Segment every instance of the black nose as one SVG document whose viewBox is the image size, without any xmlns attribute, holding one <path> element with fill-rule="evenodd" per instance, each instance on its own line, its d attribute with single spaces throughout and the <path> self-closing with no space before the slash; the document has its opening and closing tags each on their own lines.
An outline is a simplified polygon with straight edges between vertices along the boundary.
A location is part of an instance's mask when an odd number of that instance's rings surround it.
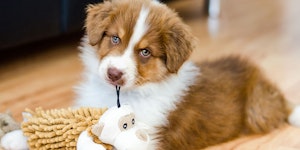
<svg viewBox="0 0 300 150">
<path fill-rule="evenodd" d="M 113 82 L 120 80 L 123 74 L 123 72 L 115 68 L 109 68 L 107 72 L 108 76 L 109 79 Z"/>
</svg>

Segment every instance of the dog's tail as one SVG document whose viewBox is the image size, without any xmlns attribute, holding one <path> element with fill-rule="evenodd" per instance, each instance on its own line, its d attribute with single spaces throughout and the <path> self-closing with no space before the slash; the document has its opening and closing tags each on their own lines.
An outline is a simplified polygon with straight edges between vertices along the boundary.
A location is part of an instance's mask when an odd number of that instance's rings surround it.
<svg viewBox="0 0 300 150">
<path fill-rule="evenodd" d="M 296 105 L 290 104 L 289 105 L 291 111 L 288 118 L 288 122 L 292 125 L 298 127 L 300 127 L 300 105 Z"/>
</svg>

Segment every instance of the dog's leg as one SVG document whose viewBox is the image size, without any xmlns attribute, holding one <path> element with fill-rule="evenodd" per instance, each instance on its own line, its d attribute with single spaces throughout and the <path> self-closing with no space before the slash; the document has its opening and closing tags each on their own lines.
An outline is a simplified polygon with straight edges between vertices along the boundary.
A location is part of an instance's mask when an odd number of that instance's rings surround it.
<svg viewBox="0 0 300 150">
<path fill-rule="evenodd" d="M 283 125 L 287 122 L 289 111 L 287 106 L 287 102 L 282 94 L 279 90 L 263 77 L 259 70 L 255 70 L 249 75 L 246 93 L 247 95 L 247 99 L 245 107 L 245 122 L 246 126 L 250 129 L 250 132 L 257 133 L 265 133 L 270 131 Z"/>
<path fill-rule="evenodd" d="M 297 107 L 294 107 L 290 115 L 289 116 L 288 120 L 291 125 L 295 126 L 300 128 L 300 106 L 295 106 Z"/>
</svg>

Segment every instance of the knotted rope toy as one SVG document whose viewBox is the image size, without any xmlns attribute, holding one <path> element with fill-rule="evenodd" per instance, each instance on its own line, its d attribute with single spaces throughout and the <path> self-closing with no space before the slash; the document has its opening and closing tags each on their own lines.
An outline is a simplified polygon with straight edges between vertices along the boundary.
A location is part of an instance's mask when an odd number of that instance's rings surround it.
<svg viewBox="0 0 300 150">
<path fill-rule="evenodd" d="M 28 109 L 24 110 L 31 115 L 24 116 L 27 121 L 22 123 L 22 128 L 24 135 L 28 137 L 28 144 L 29 148 L 33 150 L 36 149 L 40 150 L 47 149 L 73 149 L 75 150 L 79 135 L 85 130 L 90 131 L 92 126 L 97 123 L 100 117 L 107 109 L 105 108 L 86 108 L 84 107 L 76 109 L 61 109 L 43 110 L 42 108 L 38 108 L 33 111 Z M 112 146 L 102 143 L 98 138 L 94 138 L 94 142 L 102 145 L 108 150 L 112 149 Z M 90 136 L 94 136 L 91 133 Z"/>
</svg>

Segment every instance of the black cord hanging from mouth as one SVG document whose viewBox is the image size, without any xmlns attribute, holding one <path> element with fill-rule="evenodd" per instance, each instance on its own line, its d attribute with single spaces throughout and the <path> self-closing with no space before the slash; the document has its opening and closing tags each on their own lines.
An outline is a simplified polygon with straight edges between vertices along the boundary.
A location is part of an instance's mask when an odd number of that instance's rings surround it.
<svg viewBox="0 0 300 150">
<path fill-rule="evenodd" d="M 117 97 L 117 107 L 120 108 L 121 106 L 119 98 L 120 96 L 120 86 L 117 85 L 116 87 Z"/>
</svg>

